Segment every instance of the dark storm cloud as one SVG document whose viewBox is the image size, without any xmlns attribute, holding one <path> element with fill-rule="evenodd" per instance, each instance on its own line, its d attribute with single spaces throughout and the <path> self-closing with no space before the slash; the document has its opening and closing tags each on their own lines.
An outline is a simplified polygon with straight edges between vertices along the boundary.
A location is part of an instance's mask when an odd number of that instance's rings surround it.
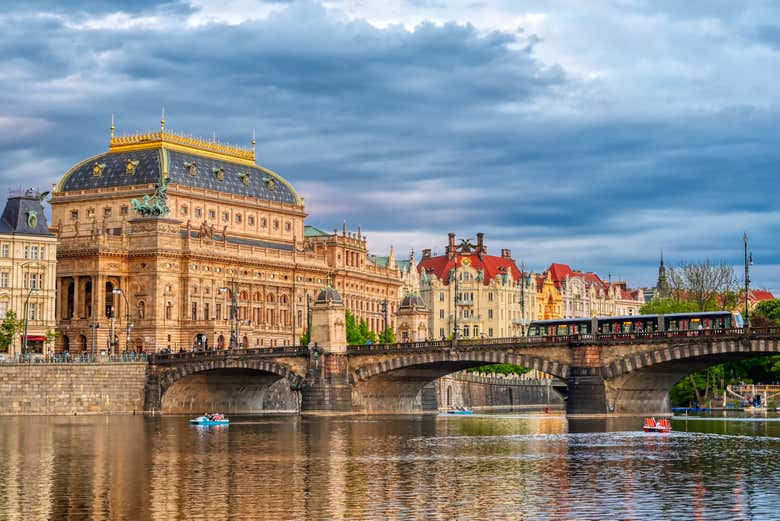
<svg viewBox="0 0 780 521">
<path fill-rule="evenodd" d="M 35 14 L 28 3 L 14 2 L 0 18 L 0 142 L 0 159 L 6 166 L 4 181 L 11 186 L 35 178 L 41 186 L 54 181 L 75 162 L 105 149 L 111 112 L 116 113 L 119 132 L 154 129 L 164 105 L 170 129 L 246 144 L 254 127 L 258 135 L 258 162 L 288 177 L 306 198 L 313 223 L 327 229 L 346 218 L 397 247 L 440 247 L 449 230 L 465 235 L 487 230 L 493 247 L 509 246 L 539 269 L 551 261 L 571 262 L 585 269 L 620 270 L 650 283 L 658 249 L 700 259 L 728 251 L 737 231 L 753 225 L 768 240 L 780 227 L 774 182 L 780 154 L 776 136 L 777 107 L 745 96 L 738 104 L 723 98 L 699 71 L 679 73 L 691 85 L 678 85 L 677 63 L 657 65 L 659 81 L 648 87 L 639 80 L 612 92 L 607 81 L 589 81 L 552 61 L 542 61 L 535 49 L 545 40 L 524 32 L 483 31 L 467 24 L 421 24 L 412 29 L 391 25 L 380 29 L 360 19 L 349 20 L 312 2 L 271 2 L 277 9 L 265 18 L 233 25 L 207 20 L 189 24 L 187 16 L 198 10 L 176 2 L 123 3 L 83 2 L 63 11 L 59 3 L 40 4 Z M 773 39 L 772 25 L 755 26 L 729 3 L 702 11 L 670 4 L 658 4 L 665 17 L 693 24 L 701 17 L 720 20 L 710 32 L 729 31 L 760 36 L 766 44 Z M 698 108 L 682 94 L 692 85 L 712 98 Z M 642 49 L 625 49 L 629 72 L 642 69 L 631 57 Z M 780 263 L 778 252 L 769 247 L 762 258 Z M 637 13 L 652 13 L 650 4 L 640 4 Z M 697 64 L 698 69 L 719 67 L 713 62 Z M 676 34 L 671 39 L 683 47 L 685 42 Z"/>
</svg>

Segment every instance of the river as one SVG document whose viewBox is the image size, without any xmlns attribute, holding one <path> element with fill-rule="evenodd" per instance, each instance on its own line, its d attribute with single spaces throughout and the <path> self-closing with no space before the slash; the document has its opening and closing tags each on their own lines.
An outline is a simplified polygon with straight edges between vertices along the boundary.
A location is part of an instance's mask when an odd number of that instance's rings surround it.
<svg viewBox="0 0 780 521">
<path fill-rule="evenodd" d="M 379 519 L 447 520 L 458 519 L 767 519 L 780 517 L 780 419 L 689 418 L 673 420 L 674 433 L 665 435 L 640 433 L 642 419 L 572 420 L 553 414 L 499 414 L 467 416 L 331 417 L 266 416 L 234 417 L 229 428 L 199 428 L 188 425 L 186 417 L 93 416 L 63 417 L 0 417 L 0 520 L 68 519 L 187 520 Z"/>
</svg>

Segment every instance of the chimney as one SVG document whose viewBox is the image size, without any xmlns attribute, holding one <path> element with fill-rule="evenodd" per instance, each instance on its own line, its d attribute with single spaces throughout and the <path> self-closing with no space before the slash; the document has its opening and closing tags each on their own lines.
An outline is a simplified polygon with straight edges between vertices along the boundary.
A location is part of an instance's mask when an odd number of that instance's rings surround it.
<svg viewBox="0 0 780 521">
<path fill-rule="evenodd" d="M 477 240 L 477 253 L 480 254 L 486 253 L 484 246 L 484 233 L 480 232 L 476 234 Z"/>
<path fill-rule="evenodd" d="M 449 258 L 453 258 L 455 254 L 455 233 L 451 232 L 449 233 L 448 234 L 448 245 L 446 251 Z"/>
<path fill-rule="evenodd" d="M 511 250 L 509 249 L 502 249 L 501 252 L 501 257 L 504 258 L 510 259 L 511 257 Z"/>
<path fill-rule="evenodd" d="M 422 259 L 426 259 L 431 258 L 431 249 L 423 249 L 422 252 Z"/>
</svg>

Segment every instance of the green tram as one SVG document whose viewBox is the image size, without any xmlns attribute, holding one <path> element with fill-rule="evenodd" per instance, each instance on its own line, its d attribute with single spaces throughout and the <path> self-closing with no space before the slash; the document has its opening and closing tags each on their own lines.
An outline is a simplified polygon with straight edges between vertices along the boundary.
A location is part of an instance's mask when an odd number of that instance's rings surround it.
<svg viewBox="0 0 780 521">
<path fill-rule="evenodd" d="M 609 335 L 640 333 L 671 332 L 671 333 L 704 330 L 719 330 L 741 328 L 745 325 L 741 314 L 736 312 L 722 311 L 714 312 L 678 313 L 662 315 L 638 315 L 561 319 L 531 321 L 528 330 L 528 336 L 533 337 L 561 336 L 598 334 Z"/>
</svg>

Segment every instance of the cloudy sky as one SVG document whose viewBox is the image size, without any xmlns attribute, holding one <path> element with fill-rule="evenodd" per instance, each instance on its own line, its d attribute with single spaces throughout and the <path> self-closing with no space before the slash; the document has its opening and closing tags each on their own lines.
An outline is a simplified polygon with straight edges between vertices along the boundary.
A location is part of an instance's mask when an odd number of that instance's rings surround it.
<svg viewBox="0 0 780 521">
<path fill-rule="evenodd" d="M 76 162 L 106 149 L 112 112 L 119 132 L 157 129 L 162 106 L 170 129 L 248 146 L 253 128 L 257 130 L 258 163 L 286 176 L 306 200 L 310 223 L 325 229 L 362 224 L 374 252 L 442 249 L 449 230 L 467 238 L 482 230 L 493 253 L 505 246 L 537 272 L 554 261 L 628 280 L 634 285 L 654 284 L 660 250 L 670 264 L 707 259 L 742 264 L 742 232 L 748 231 L 755 260 L 753 284 L 780 292 L 780 205 L 778 201 L 780 94 L 780 7 L 773 1 L 704 0 L 699 2 L 627 0 L 602 1 L 436 0 L 234 0 L 208 1 L 4 0 L 0 18 L 0 153 L 2 184 L 14 189 L 32 183 L 47 187 Z"/>
</svg>

